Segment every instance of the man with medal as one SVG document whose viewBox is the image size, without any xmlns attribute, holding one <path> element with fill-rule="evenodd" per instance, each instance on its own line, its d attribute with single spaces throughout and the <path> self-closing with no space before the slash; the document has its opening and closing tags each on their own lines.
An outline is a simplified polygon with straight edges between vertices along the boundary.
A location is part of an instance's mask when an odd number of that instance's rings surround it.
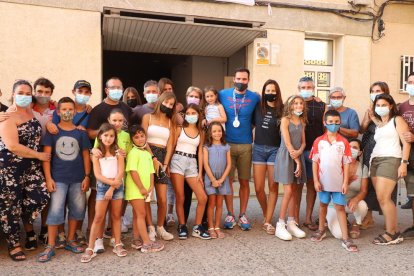
<svg viewBox="0 0 414 276">
<path fill-rule="evenodd" d="M 248 201 L 250 194 L 249 181 L 251 173 L 252 145 L 253 139 L 252 135 L 253 121 L 253 116 L 256 105 L 260 103 L 260 95 L 247 89 L 249 81 L 250 73 L 248 69 L 244 68 L 240 68 L 235 71 L 235 75 L 233 79 L 234 84 L 234 88 L 223 89 L 219 94 L 219 99 L 225 110 L 227 116 L 226 129 L 226 140 L 230 147 L 232 167 L 229 176 L 231 191 L 231 195 L 226 195 L 225 200 L 228 212 L 223 227 L 226 229 L 232 229 L 236 224 L 233 202 L 233 181 L 235 177 L 235 172 L 237 169 L 237 174 L 240 185 L 239 193 L 240 201 L 240 208 L 238 224 L 242 230 L 247 230 L 251 229 L 251 225 L 246 215 Z"/>
</svg>

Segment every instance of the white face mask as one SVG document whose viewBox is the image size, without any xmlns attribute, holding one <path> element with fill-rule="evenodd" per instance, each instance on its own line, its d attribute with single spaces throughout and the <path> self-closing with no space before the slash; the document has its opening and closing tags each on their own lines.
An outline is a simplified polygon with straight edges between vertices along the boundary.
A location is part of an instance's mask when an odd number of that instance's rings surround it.
<svg viewBox="0 0 414 276">
<path fill-rule="evenodd" d="M 414 96 L 414 84 L 407 84 L 406 86 L 406 90 L 408 93 L 410 97 Z"/>
<path fill-rule="evenodd" d="M 148 93 L 149 94 L 145 94 L 145 98 L 148 103 L 155 103 L 158 99 L 158 94 Z"/>
<path fill-rule="evenodd" d="M 359 154 L 359 150 L 352 148 L 351 147 L 351 151 L 352 157 L 355 161 L 356 160 Z"/>
<path fill-rule="evenodd" d="M 370 96 L 371 101 L 374 102 L 377 95 L 383 94 L 381 93 L 371 93 Z"/>
</svg>

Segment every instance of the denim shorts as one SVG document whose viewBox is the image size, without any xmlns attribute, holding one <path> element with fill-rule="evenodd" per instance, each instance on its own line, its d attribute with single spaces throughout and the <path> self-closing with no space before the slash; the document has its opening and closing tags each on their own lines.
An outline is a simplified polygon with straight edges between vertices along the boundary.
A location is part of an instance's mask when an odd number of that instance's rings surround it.
<svg viewBox="0 0 414 276">
<path fill-rule="evenodd" d="M 303 152 L 303 154 L 305 159 L 306 175 L 308 180 L 313 180 L 313 171 L 312 167 L 313 165 L 313 161 L 309 158 L 310 152 L 310 150 L 307 150 Z"/>
<path fill-rule="evenodd" d="M 269 146 L 263 145 L 253 144 L 253 148 L 252 161 L 253 164 L 265 164 L 274 166 L 273 165 L 275 164 L 276 156 L 278 149 L 278 147 Z"/>
<path fill-rule="evenodd" d="M 196 177 L 198 176 L 198 172 L 197 159 L 192 157 L 183 156 L 175 153 L 172 157 L 170 165 L 170 173 L 176 173 L 182 175 L 186 178 L 192 177 Z"/>
<path fill-rule="evenodd" d="M 336 192 L 320 191 L 322 192 L 318 192 L 320 202 L 324 204 L 329 204 L 332 198 L 332 202 L 337 205 L 339 205 L 346 206 L 347 204 L 346 195 L 345 195 L 340 192 Z"/>
<path fill-rule="evenodd" d="M 49 225 L 59 225 L 65 223 L 65 208 L 67 202 L 68 210 L 68 219 L 72 220 L 76 220 L 80 221 L 84 219 L 85 215 L 86 201 L 86 194 L 81 191 L 81 183 L 74 183 L 68 184 L 60 182 L 55 182 L 56 186 L 56 191 L 51 194 L 51 200 L 49 205 L 49 209 L 46 223 Z"/>
<path fill-rule="evenodd" d="M 105 200 L 104 197 L 106 192 L 109 190 L 110 186 L 102 183 L 103 182 L 97 181 L 97 186 L 96 191 L 97 189 L 96 201 L 101 200 Z M 114 190 L 112 198 L 112 200 L 123 199 L 124 197 L 124 184 L 122 184 L 119 188 Z"/>
</svg>

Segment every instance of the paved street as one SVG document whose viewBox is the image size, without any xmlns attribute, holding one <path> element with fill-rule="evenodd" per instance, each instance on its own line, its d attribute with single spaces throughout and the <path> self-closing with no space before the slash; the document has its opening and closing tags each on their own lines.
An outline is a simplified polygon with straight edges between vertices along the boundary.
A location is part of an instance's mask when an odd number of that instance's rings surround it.
<svg viewBox="0 0 414 276">
<path fill-rule="evenodd" d="M 37 263 L 35 259 L 40 250 L 28 253 L 28 260 L 20 263 L 12 262 L 7 255 L 3 239 L 1 243 L 0 258 L 1 270 L 0 275 L 78 275 L 82 273 L 90 275 L 140 275 L 144 274 L 155 275 L 229 275 L 233 274 L 254 275 L 331 275 L 335 274 L 348 275 L 414 275 L 414 240 L 408 240 L 399 245 L 393 246 L 378 246 L 371 244 L 371 240 L 382 231 L 383 221 L 381 216 L 375 215 L 376 227 L 362 232 L 361 238 L 355 241 L 360 248 L 360 253 L 349 253 L 342 248 L 339 241 L 335 239 L 329 234 L 327 238 L 320 243 L 311 242 L 309 238 L 284 242 L 273 236 L 267 235 L 261 228 L 261 211 L 256 199 L 252 196 L 249 205 L 249 216 L 253 222 L 253 230 L 246 232 L 241 231 L 238 227 L 230 231 L 226 231 L 227 237 L 222 240 L 213 240 L 205 241 L 190 237 L 188 240 L 182 241 L 176 239 L 166 243 L 165 251 L 159 253 L 145 254 L 136 251 L 130 248 L 131 233 L 127 234 L 125 242 L 129 255 L 124 258 L 117 258 L 107 246 L 107 251 L 97 257 L 89 264 L 80 264 L 80 256 L 68 252 L 62 249 L 57 251 L 57 255 L 50 263 L 44 264 Z M 411 212 L 399 209 L 399 219 L 401 229 L 405 229 L 411 222 Z M 238 208 L 238 199 L 235 199 L 236 211 Z M 277 211 L 281 200 L 279 196 Z M 153 205 L 153 215 L 155 210 L 156 205 Z M 176 234 L 175 229 L 171 229 L 173 234 Z"/>
</svg>

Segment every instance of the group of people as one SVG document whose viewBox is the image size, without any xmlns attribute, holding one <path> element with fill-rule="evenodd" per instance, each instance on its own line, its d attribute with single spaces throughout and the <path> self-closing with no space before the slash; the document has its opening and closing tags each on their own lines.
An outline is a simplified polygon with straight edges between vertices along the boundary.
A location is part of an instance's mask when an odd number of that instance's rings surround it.
<svg viewBox="0 0 414 276">
<path fill-rule="evenodd" d="M 371 102 L 360 125 L 356 111 L 344 105 L 346 94 L 340 86 L 330 90 L 328 105 L 315 96 L 315 83 L 310 77 L 299 79 L 297 93 L 283 101 L 280 86 L 275 80 L 266 80 L 260 94 L 249 90 L 250 71 L 245 68 L 235 70 L 234 87 L 218 91 L 212 87 L 201 88 L 190 86 L 186 93 L 186 103 L 178 103 L 172 81 L 166 78 L 145 82 L 143 95 L 147 103 L 143 104 L 135 87 L 124 88 L 121 80 L 115 76 L 107 80 L 105 86 L 105 99 L 93 109 L 88 103 L 93 90 L 89 81 L 79 80 L 74 85 L 72 94 L 57 101 L 51 100 L 55 85 L 49 80 L 41 77 L 32 86 L 27 80 L 17 80 L 12 87 L 13 104 L 9 108 L 1 106 L 0 121 L 0 230 L 5 234 L 11 259 L 21 261 L 26 259 L 20 240 L 20 223 L 22 219 L 26 233 L 25 250 L 37 249 L 39 239 L 45 244 L 45 250 L 37 257 L 40 262 L 51 261 L 59 247 L 75 253 L 82 253 L 81 262 L 87 263 L 104 251 L 103 237 L 109 238 L 113 253 L 122 258 L 128 254 L 122 239 L 122 232 L 128 231 L 125 210 L 128 203 L 133 209 L 131 247 L 142 252 L 156 252 L 164 249 L 164 242 L 175 238 L 165 227 L 176 224 L 173 211 L 175 205 L 177 221 L 177 238 L 186 240 L 190 234 L 187 225 L 193 193 L 198 200 L 191 236 L 206 240 L 226 238 L 223 229 L 231 229 L 237 225 L 245 231 L 252 227 L 247 215 L 252 165 L 256 195 L 263 214 L 262 230 L 283 240 L 306 237 L 305 227 L 312 231 L 311 240 L 317 242 L 326 237 L 326 227 L 347 251 L 355 252 L 359 249 L 352 239 L 358 238 L 361 230 L 374 226 L 372 211 L 380 211 L 385 217 L 385 232 L 374 239 L 372 243 L 384 245 L 401 243 L 405 237 L 414 236 L 414 226 L 401 233 L 397 226 L 396 197 L 396 184 L 399 178 L 404 178 L 408 195 L 414 195 L 414 157 L 410 146 L 414 139 L 414 73 L 409 75 L 407 83 L 408 100 L 397 106 L 385 82 L 373 82 L 367 97 Z M 237 217 L 233 204 L 233 183 L 238 178 L 240 207 Z M 303 186 L 306 182 L 306 215 L 302 224 L 299 217 Z M 278 196 L 279 184 L 283 185 L 283 195 L 276 223 L 272 223 Z M 312 219 L 317 193 L 320 201 L 318 225 Z M 35 234 L 33 222 L 40 213 L 42 224 L 40 235 Z M 150 203 L 155 197 L 157 204 L 157 220 L 154 226 Z M 88 216 L 87 229 L 88 241 L 81 230 L 87 210 Z M 227 211 L 224 222 L 222 218 L 224 201 Z M 348 222 L 347 214 L 353 214 L 355 221 Z M 264 190 L 268 182 L 268 196 Z M 68 221 L 66 234 L 65 227 L 66 216 Z M 88 201 L 85 193 L 90 190 Z M 362 133 L 362 141 L 357 138 Z"/>
</svg>

